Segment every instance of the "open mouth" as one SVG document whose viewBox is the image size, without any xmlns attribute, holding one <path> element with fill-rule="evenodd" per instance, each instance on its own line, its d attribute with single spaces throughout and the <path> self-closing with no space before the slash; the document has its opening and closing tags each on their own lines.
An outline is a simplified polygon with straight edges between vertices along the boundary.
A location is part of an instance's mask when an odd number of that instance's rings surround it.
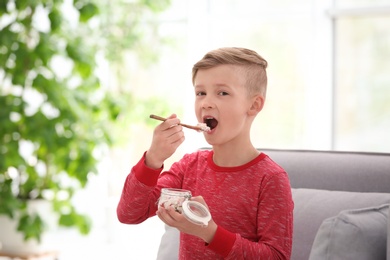
<svg viewBox="0 0 390 260">
<path fill-rule="evenodd" d="M 218 124 L 218 122 L 215 118 L 211 117 L 206 117 L 205 119 L 204 117 L 204 122 L 211 130 L 215 128 Z"/>
</svg>

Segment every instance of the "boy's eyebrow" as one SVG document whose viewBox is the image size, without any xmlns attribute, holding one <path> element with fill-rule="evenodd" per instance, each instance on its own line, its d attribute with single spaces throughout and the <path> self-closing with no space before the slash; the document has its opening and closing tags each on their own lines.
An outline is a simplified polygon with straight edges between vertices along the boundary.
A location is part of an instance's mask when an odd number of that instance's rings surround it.
<svg viewBox="0 0 390 260">
<path fill-rule="evenodd" d="M 227 87 L 231 88 L 230 87 L 228 84 L 224 83 L 218 83 L 211 85 L 214 87 Z M 195 87 L 193 88 L 200 88 L 205 86 L 202 84 L 198 84 L 193 86 Z"/>
<path fill-rule="evenodd" d="M 215 85 L 215 86 L 220 87 L 231 87 L 227 84 L 223 83 L 218 83 L 216 84 Z"/>
</svg>

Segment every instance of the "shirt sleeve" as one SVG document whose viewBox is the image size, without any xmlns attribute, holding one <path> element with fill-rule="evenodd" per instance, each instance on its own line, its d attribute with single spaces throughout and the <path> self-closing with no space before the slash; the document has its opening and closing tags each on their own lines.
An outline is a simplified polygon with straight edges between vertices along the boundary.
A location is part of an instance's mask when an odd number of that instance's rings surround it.
<svg viewBox="0 0 390 260">
<path fill-rule="evenodd" d="M 117 215 L 118 219 L 121 223 L 132 224 L 137 224 L 143 222 L 148 218 L 155 215 L 157 210 L 157 201 L 159 197 L 159 192 L 155 188 L 160 172 L 161 174 L 162 169 L 153 169 L 146 166 L 145 161 L 145 152 L 143 156 L 139 161 L 131 170 L 125 181 L 117 208 Z"/>
<path fill-rule="evenodd" d="M 219 226 L 218 226 L 215 234 L 213 239 L 208 245 L 209 248 L 224 257 L 228 256 L 231 250 L 232 249 L 236 239 L 236 235 L 234 233 L 230 232 L 223 228 Z"/>
</svg>

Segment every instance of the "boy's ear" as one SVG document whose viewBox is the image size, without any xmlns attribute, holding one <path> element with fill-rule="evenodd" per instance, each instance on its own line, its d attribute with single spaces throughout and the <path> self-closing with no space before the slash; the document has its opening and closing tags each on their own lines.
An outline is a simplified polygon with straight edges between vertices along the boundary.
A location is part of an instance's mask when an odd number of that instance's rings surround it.
<svg viewBox="0 0 390 260">
<path fill-rule="evenodd" d="M 248 112 L 250 116 L 251 115 L 255 115 L 261 111 L 264 105 L 265 100 L 263 96 L 261 95 L 255 95 L 257 96 L 253 97 L 252 104 Z"/>
</svg>

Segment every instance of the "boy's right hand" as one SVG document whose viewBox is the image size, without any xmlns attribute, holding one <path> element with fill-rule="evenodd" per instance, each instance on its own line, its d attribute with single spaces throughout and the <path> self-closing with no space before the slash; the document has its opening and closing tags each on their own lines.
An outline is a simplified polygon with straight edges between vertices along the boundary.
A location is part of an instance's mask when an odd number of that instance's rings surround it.
<svg viewBox="0 0 390 260">
<path fill-rule="evenodd" d="M 170 157 L 183 142 L 185 138 L 183 130 L 181 125 L 179 125 L 180 121 L 177 117 L 176 114 L 172 114 L 163 122 L 154 129 L 152 143 L 149 149 L 146 154 L 146 164 L 148 167 L 156 169 L 161 168 L 165 160 Z"/>
</svg>

